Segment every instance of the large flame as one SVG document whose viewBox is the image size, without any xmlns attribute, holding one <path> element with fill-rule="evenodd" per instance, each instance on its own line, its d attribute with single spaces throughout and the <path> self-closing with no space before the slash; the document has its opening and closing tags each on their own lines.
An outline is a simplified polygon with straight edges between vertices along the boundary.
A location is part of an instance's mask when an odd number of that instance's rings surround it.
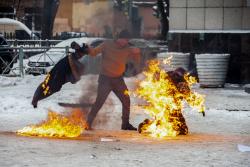
<svg viewBox="0 0 250 167">
<path fill-rule="evenodd" d="M 40 123 L 36 125 L 33 125 L 27 126 L 22 129 L 17 131 L 18 136 L 19 135 L 28 136 L 51 137 L 62 137 L 71 138 L 80 136 L 81 134 L 84 130 L 86 126 L 86 123 L 83 115 L 81 111 L 79 110 L 74 110 L 68 114 L 61 114 L 51 111 L 48 112 L 48 115 L 47 120 Z"/>
<path fill-rule="evenodd" d="M 137 96 L 144 99 L 147 103 L 147 105 L 143 106 L 143 109 L 150 115 L 151 119 L 146 119 L 139 127 L 140 133 L 148 134 L 153 137 L 177 136 L 179 134 L 187 134 L 187 127 L 182 126 L 186 126 L 184 117 L 182 115 L 185 100 L 192 108 L 196 109 L 204 114 L 205 107 L 204 104 L 204 96 L 192 91 L 191 88 L 192 85 L 197 82 L 195 78 L 191 76 L 187 73 L 184 77 L 184 82 L 174 83 L 168 72 L 160 68 L 161 62 L 157 60 L 153 60 L 148 63 L 148 70 L 144 71 L 145 79 L 140 82 L 138 87 L 136 91 Z M 186 132 L 180 132 L 184 129 L 186 129 Z M 168 60 L 163 63 L 169 64 Z"/>
</svg>

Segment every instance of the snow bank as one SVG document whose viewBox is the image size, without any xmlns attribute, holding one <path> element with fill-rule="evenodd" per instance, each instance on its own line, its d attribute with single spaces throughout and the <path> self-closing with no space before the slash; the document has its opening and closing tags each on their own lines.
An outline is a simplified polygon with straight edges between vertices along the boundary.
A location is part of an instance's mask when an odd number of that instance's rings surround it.
<svg viewBox="0 0 250 167">
<path fill-rule="evenodd" d="M 38 82 L 42 80 L 43 78 L 43 76 L 33 77 L 35 76 L 27 75 L 29 76 L 25 76 L 25 78 L 17 77 L 10 77 L 0 76 L 0 87 L 11 87 L 19 85 L 32 84 L 36 83 L 38 80 Z"/>
</svg>

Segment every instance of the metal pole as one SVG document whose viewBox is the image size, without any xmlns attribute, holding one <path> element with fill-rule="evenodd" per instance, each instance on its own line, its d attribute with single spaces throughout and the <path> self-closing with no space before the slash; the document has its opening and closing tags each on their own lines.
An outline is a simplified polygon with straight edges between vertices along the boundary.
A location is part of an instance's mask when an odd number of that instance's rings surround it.
<svg viewBox="0 0 250 167">
<path fill-rule="evenodd" d="M 19 68 L 20 76 L 23 77 L 24 77 L 23 64 L 23 60 L 24 54 L 22 45 L 19 50 Z"/>
<path fill-rule="evenodd" d="M 65 49 L 65 55 L 67 56 L 69 52 L 69 46 L 66 46 Z"/>
</svg>

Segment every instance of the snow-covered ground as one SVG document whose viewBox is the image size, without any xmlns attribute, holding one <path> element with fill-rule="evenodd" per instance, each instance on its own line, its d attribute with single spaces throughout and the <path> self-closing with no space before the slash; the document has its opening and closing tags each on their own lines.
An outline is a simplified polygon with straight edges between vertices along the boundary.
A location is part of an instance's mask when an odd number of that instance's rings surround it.
<svg viewBox="0 0 250 167">
<path fill-rule="evenodd" d="M 34 92 L 36 88 L 45 76 L 30 76 L 28 75 L 23 78 L 14 78 L 0 77 L 0 166 L 91 166 L 100 166 L 104 167 L 113 166 L 193 166 L 243 166 L 250 167 L 250 152 L 240 152 L 237 147 L 239 143 L 250 147 L 250 95 L 239 89 L 201 89 L 197 88 L 197 91 L 206 94 L 206 102 L 207 106 L 206 117 L 204 117 L 200 114 L 187 108 L 184 113 L 190 132 L 188 136 L 179 136 L 175 138 L 159 139 L 154 139 L 141 135 L 136 132 L 120 131 L 121 115 L 121 104 L 112 92 L 99 113 L 94 128 L 99 130 L 85 132 L 78 138 L 74 140 L 25 137 L 18 136 L 13 132 L 27 125 L 37 123 L 46 118 L 49 109 L 59 112 L 70 112 L 56 104 L 59 102 L 77 102 L 81 101 L 90 102 L 94 102 L 97 80 L 97 75 L 89 75 L 83 76 L 81 81 L 74 85 L 70 84 L 65 84 L 60 92 L 40 102 L 37 109 L 33 109 L 30 103 Z M 135 106 L 140 100 L 131 97 L 132 104 L 131 109 L 131 120 L 132 124 L 137 125 L 144 120 L 146 116 L 141 109 Z M 127 78 L 126 81 L 130 89 L 134 89 L 134 83 L 142 77 L 140 75 L 133 78 Z"/>
</svg>

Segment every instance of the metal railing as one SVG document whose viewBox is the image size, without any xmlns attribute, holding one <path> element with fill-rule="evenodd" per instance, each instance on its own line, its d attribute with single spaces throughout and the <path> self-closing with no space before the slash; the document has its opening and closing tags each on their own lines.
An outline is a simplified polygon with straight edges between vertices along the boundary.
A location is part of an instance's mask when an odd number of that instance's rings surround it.
<svg viewBox="0 0 250 167">
<path fill-rule="evenodd" d="M 25 58 L 28 56 L 24 56 L 30 52 L 37 52 L 38 54 L 34 56 L 32 62 L 36 64 L 40 62 L 50 62 L 51 67 L 52 66 L 54 65 L 69 52 L 69 48 L 68 46 L 64 47 L 25 47 L 21 46 L 19 47 L 8 47 L 0 48 L 0 49 L 9 50 L 11 52 L 13 52 L 8 55 L 12 55 L 11 60 L 9 58 L 7 62 L 6 60 L 1 54 L 1 50 L 0 51 L 0 76 L 17 76 L 24 77 L 25 73 L 29 60 L 29 58 L 25 60 L 27 61 L 25 65 L 24 61 L 24 57 Z M 54 56 L 59 56 L 59 57 L 55 59 Z"/>
<path fill-rule="evenodd" d="M 32 46 L 37 47 L 46 46 L 50 47 L 48 46 L 54 46 L 63 40 L 24 40 L 10 39 L 6 41 L 10 44 L 9 45 L 14 47 L 21 46 Z"/>
<path fill-rule="evenodd" d="M 20 46 L 18 47 L 4 47 L 4 49 L 12 50 L 14 56 L 12 57 L 11 61 L 6 62 L 1 57 L 1 49 L 0 52 L 0 68 L 4 63 L 4 69 L 0 70 L 0 75 L 9 76 L 17 76 L 24 77 L 25 73 L 29 73 L 29 69 L 33 70 L 37 69 L 37 72 L 42 72 L 38 70 L 47 69 L 45 70 L 50 70 L 58 61 L 69 53 L 69 46 L 63 47 L 56 47 L 46 46 L 34 47 L 26 46 L 28 47 Z M 134 45 L 141 48 L 142 53 L 141 66 L 143 67 L 146 61 L 155 57 L 155 53 L 161 51 L 167 51 L 167 44 L 161 41 L 151 41 L 152 44 L 145 46 L 144 45 L 140 46 L 140 43 Z M 94 57 L 87 57 L 85 63 L 87 63 L 86 72 L 95 74 L 99 72 L 100 64 L 101 59 L 97 57 L 93 58 Z M 34 56 L 29 57 L 31 52 Z M 50 69 L 48 67 L 49 65 Z M 45 71 L 48 72 L 50 71 Z"/>
</svg>

